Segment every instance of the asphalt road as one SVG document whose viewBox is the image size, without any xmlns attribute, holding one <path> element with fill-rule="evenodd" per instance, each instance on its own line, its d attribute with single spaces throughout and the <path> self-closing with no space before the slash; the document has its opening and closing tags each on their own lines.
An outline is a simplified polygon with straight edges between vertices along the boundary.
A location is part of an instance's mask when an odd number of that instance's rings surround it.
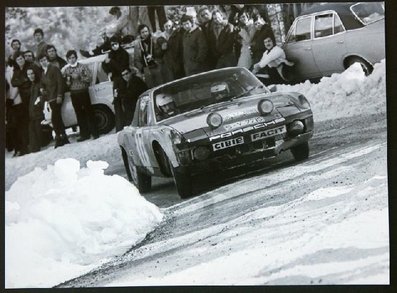
<svg viewBox="0 0 397 293">
<path fill-rule="evenodd" d="M 87 287 L 106 286 L 114 284 L 131 285 L 151 285 L 146 280 L 153 278 L 154 282 L 176 272 L 182 272 L 203 263 L 208 263 L 222 255 L 227 255 L 240 248 L 252 245 L 253 250 L 266 240 L 254 232 L 265 228 L 277 215 L 266 217 L 251 217 L 247 216 L 264 208 L 284 206 L 287 223 L 274 225 L 274 231 L 278 233 L 273 239 L 285 237 L 286 241 L 296 233 L 303 233 L 294 227 L 297 221 L 306 221 L 306 229 L 319 231 L 329 224 L 342 222 L 353 214 L 357 214 L 377 205 L 381 208 L 388 204 L 386 198 L 375 195 L 371 198 L 357 198 L 354 207 L 349 207 L 349 201 L 329 202 L 317 207 L 310 207 L 300 201 L 305 195 L 324 186 L 358 185 L 376 175 L 380 162 L 386 162 L 386 142 L 387 134 L 385 113 L 367 116 L 358 116 L 315 123 L 315 133 L 310 143 L 311 153 L 309 159 L 301 163 L 294 162 L 292 155 L 288 152 L 273 160 L 271 166 L 265 165 L 257 169 L 239 170 L 232 174 L 208 174 L 196 180 L 196 187 L 198 195 L 188 200 L 180 200 L 171 179 L 154 178 L 152 192 L 146 195 L 147 200 L 159 206 L 166 215 L 166 220 L 141 243 L 127 252 L 87 274 L 59 285 L 58 287 Z M 347 282 L 352 278 L 362 278 L 387 270 L 383 261 L 358 272 L 331 274 L 325 279 L 315 280 L 306 278 L 294 279 L 283 278 L 275 280 L 267 277 L 272 273 L 263 268 L 259 278 L 251 282 L 246 279 L 249 284 L 285 284 L 340 283 Z M 111 171 L 126 177 L 122 165 L 112 167 Z M 352 251 L 338 251 L 340 260 L 350 256 Z M 371 255 L 384 254 L 388 247 L 381 247 L 378 252 L 371 252 Z M 296 213 L 303 206 L 312 212 Z M 316 252 L 318 257 L 325 257 L 326 252 Z M 368 252 L 361 251 L 360 257 L 368 257 Z M 218 284 L 229 284 L 227 277 Z M 187 284 L 195 284 L 195 280 L 186 280 Z M 302 263 L 310 261 L 302 256 Z M 374 151 L 364 151 L 365 147 Z M 252 243 L 253 236 L 257 244 Z M 198 284 L 205 281 L 198 279 Z"/>
</svg>

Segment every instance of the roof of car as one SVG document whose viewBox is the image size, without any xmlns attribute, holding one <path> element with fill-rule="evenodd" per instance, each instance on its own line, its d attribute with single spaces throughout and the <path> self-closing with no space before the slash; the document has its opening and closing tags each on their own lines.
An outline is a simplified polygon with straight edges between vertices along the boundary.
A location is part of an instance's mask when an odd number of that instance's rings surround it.
<svg viewBox="0 0 397 293">
<path fill-rule="evenodd" d="M 351 6 L 357 2 L 346 2 L 344 3 L 321 3 L 312 5 L 311 7 L 301 13 L 300 16 L 307 15 L 323 11 L 332 10 L 336 12 L 339 16 L 342 22 L 347 30 L 352 29 L 363 27 L 363 25 L 355 16 L 350 9 Z"/>
</svg>

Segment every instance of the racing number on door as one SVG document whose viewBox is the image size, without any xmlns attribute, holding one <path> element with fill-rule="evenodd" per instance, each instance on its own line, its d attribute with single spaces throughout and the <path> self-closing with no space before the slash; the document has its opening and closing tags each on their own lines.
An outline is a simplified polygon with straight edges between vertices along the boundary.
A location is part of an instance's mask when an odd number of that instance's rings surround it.
<svg viewBox="0 0 397 293">
<path fill-rule="evenodd" d="M 135 139 L 137 147 L 137 151 L 140 159 L 144 167 L 145 166 L 149 166 L 149 157 L 143 142 L 143 133 L 142 129 L 137 129 L 136 133 L 135 134 Z"/>
</svg>

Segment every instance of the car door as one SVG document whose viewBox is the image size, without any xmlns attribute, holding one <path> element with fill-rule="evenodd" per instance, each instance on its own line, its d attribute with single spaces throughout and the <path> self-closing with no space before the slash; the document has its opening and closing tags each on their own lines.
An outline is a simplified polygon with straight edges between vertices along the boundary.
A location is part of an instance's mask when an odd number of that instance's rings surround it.
<svg viewBox="0 0 397 293">
<path fill-rule="evenodd" d="M 283 47 L 285 51 L 287 59 L 295 63 L 295 69 L 294 71 L 295 75 L 294 79 L 300 81 L 298 80 L 302 80 L 316 77 L 320 74 L 317 66 L 315 62 L 312 50 L 312 16 L 303 16 L 296 19 L 287 37 L 287 40 Z"/>
<path fill-rule="evenodd" d="M 338 14 L 332 11 L 328 11 L 314 15 L 314 32 L 312 44 L 312 50 L 316 64 L 322 76 L 327 76 L 336 73 L 344 71 L 344 64 L 343 60 L 346 53 L 346 46 L 345 41 L 346 33 Z"/>
</svg>

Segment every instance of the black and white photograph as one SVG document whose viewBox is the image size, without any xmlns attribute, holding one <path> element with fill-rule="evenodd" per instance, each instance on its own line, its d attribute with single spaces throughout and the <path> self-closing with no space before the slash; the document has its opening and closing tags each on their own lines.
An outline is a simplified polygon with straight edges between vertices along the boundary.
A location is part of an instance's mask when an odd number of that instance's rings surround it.
<svg viewBox="0 0 397 293">
<path fill-rule="evenodd" d="M 224 3 L 142 4 L 110 2 L 55 5 L 7 1 L 5 8 L 5 44 L 4 163 L 5 213 L 4 272 L 6 289 L 180 286 L 391 285 L 390 252 L 388 146 L 388 113 L 386 87 L 386 17 L 390 16 L 388 2 L 254 2 L 238 4 Z"/>
</svg>

